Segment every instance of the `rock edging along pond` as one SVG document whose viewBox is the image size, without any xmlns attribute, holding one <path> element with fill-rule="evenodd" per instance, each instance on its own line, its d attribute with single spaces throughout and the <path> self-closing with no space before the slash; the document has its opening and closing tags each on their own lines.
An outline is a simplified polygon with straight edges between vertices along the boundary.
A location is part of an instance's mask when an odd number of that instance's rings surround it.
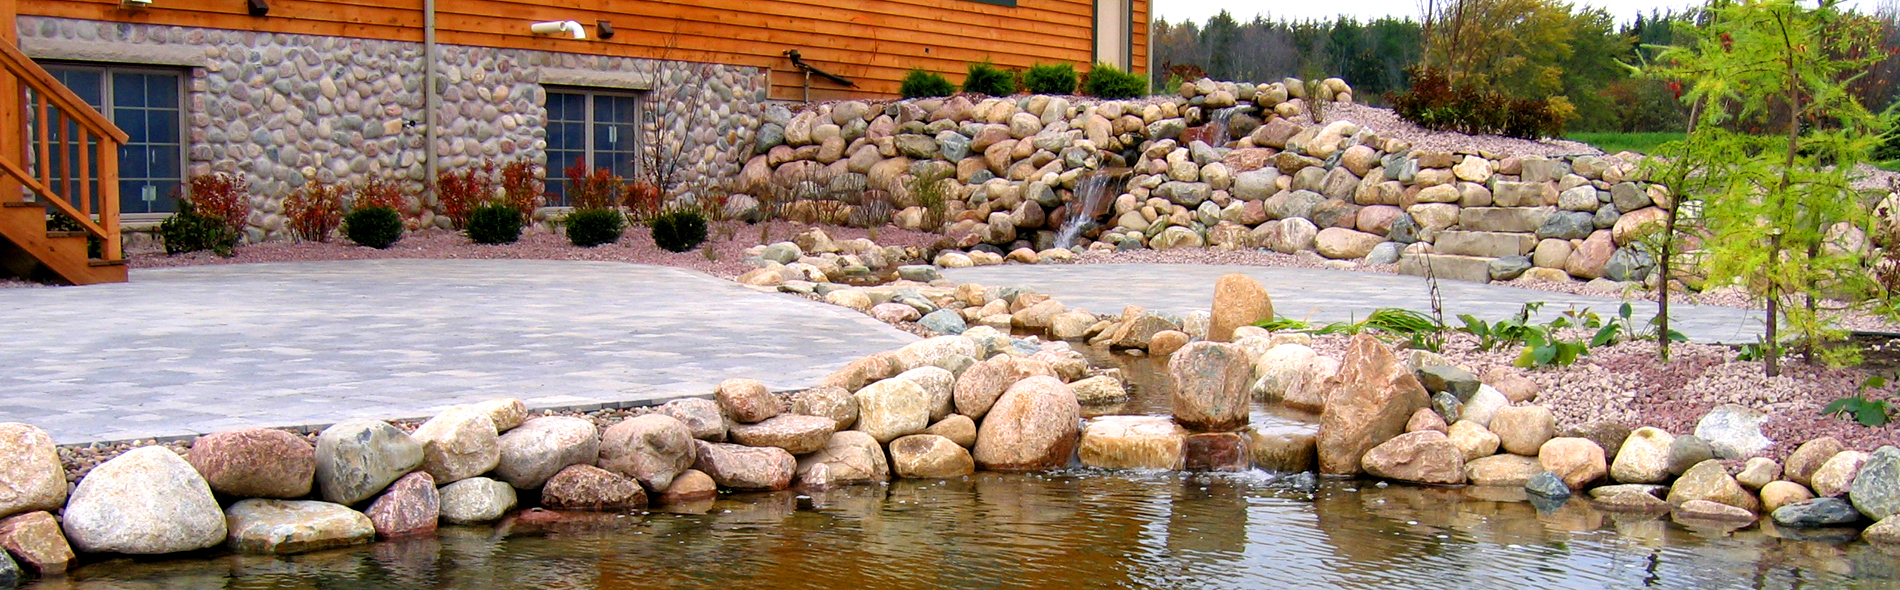
<svg viewBox="0 0 1900 590">
<path fill-rule="evenodd" d="M 1092 369 L 1079 352 L 1035 347 L 986 327 L 929 339 L 855 361 L 812 389 L 781 397 L 752 380 L 727 380 L 707 399 L 678 400 L 600 429 L 590 420 L 559 415 L 532 416 L 517 399 L 451 407 L 408 432 L 387 422 L 358 419 L 337 423 L 310 440 L 279 429 L 247 429 L 200 436 L 183 456 L 164 447 L 136 448 L 93 468 L 69 491 L 58 453 L 47 433 L 26 424 L 0 424 L 0 547 L 41 576 L 61 573 L 81 554 L 164 554 L 222 546 L 238 552 L 286 554 L 433 533 L 438 524 L 494 523 L 525 504 L 563 510 L 626 511 L 709 499 L 719 493 L 878 484 L 894 478 L 955 478 L 978 471 L 1041 471 L 1074 464 L 1110 469 L 1311 471 L 1422 484 L 1520 486 L 1536 496 L 1561 497 L 1586 490 L 1604 511 L 1670 512 L 1679 520 L 1745 525 L 1763 514 L 1783 527 L 1867 527 L 1861 536 L 1874 542 L 1900 542 L 1900 449 L 1889 446 L 1864 454 L 1826 438 L 1808 442 L 1782 461 L 1753 456 L 1736 473 L 1722 460 L 1745 458 L 1766 446 L 1757 429 L 1761 416 L 1739 407 L 1717 408 L 1688 436 L 1642 427 L 1623 436 L 1559 437 L 1550 411 L 1522 402 L 1536 390 L 1509 373 L 1479 377 L 1419 354 L 1402 355 L 1369 335 L 1356 336 L 1340 361 L 1299 354 L 1299 335 L 1274 335 L 1248 325 L 1250 317 L 1270 314 L 1264 291 L 1231 284 L 1216 299 L 1212 322 L 1235 342 L 1196 339 L 1171 352 L 1167 369 L 1174 386 L 1170 416 L 1082 416 L 1082 404 L 1125 395 L 1117 374 Z M 1319 412 L 1318 432 L 1258 428 L 1250 423 L 1250 402 L 1264 396 Z M 1135 321 L 1116 331 L 1158 329 L 1159 323 Z"/>
</svg>

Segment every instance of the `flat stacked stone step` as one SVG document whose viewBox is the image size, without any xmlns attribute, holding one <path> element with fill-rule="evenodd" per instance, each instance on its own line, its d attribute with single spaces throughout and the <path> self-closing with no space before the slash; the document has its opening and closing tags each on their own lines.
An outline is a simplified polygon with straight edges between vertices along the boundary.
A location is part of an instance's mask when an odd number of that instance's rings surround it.
<svg viewBox="0 0 1900 590">
<path fill-rule="evenodd" d="M 1497 258 L 1490 257 L 1444 254 L 1405 255 L 1399 261 L 1397 269 L 1401 274 L 1417 276 L 1427 276 L 1426 265 L 1430 264 L 1431 274 L 1437 278 L 1483 283 L 1489 282 L 1489 264 Z"/>
<path fill-rule="evenodd" d="M 1438 234 L 1434 247 L 1435 253 L 1444 254 L 1495 258 L 1524 255 L 1530 252 L 1536 247 L 1537 239 L 1533 234 L 1484 231 L 1462 231 L 1448 230 Z"/>
<path fill-rule="evenodd" d="M 1460 210 L 1459 227 L 1465 231 L 1535 233 L 1551 214 L 1554 210 L 1548 207 L 1470 207 Z"/>
</svg>

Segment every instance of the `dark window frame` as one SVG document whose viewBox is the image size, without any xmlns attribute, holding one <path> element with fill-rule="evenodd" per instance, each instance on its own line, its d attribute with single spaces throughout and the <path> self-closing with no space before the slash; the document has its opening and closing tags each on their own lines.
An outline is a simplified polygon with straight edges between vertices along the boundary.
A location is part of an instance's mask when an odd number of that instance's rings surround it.
<svg viewBox="0 0 1900 590">
<path fill-rule="evenodd" d="M 176 191 L 182 193 L 190 168 L 189 151 L 190 147 L 188 119 L 190 112 L 188 85 L 191 69 L 141 64 L 52 60 L 40 63 L 46 70 L 81 71 L 96 73 L 99 77 L 100 104 L 93 106 L 109 121 L 124 128 L 116 112 L 120 108 L 116 95 L 116 74 L 163 75 L 176 81 L 173 103 L 176 112 L 175 131 L 177 178 L 131 177 L 126 176 L 126 164 L 130 159 L 125 150 L 136 144 L 153 145 L 151 141 L 137 141 L 140 137 L 131 137 L 120 153 L 120 206 L 122 219 L 157 218 L 167 217 L 176 212 L 176 201 L 171 202 L 168 210 L 144 211 L 126 211 L 127 204 L 144 201 L 140 190 L 129 190 L 126 183 L 136 180 L 176 180 Z M 155 203 L 174 196 L 169 190 L 161 192 L 154 189 Z M 142 106 L 125 109 L 158 110 Z M 89 175 L 96 183 L 96 171 L 89 171 Z M 143 136 L 149 140 L 150 136 L 148 132 Z"/>
<path fill-rule="evenodd" d="M 547 85 L 544 89 L 548 95 L 543 124 L 548 147 L 544 152 L 547 158 L 546 169 L 547 204 L 551 206 L 567 206 L 565 169 L 574 163 L 569 154 L 579 151 L 590 169 L 602 167 L 597 156 L 598 139 L 595 134 L 604 128 L 619 125 L 629 128 L 632 134 L 630 154 L 632 158 L 622 175 L 625 180 L 630 181 L 637 177 L 641 167 L 640 156 L 646 144 L 642 135 L 649 97 L 646 91 L 609 88 Z M 597 99 L 601 97 L 632 100 L 632 119 L 628 121 L 603 123 L 597 119 Z M 550 107 L 556 96 L 579 96 L 583 98 L 580 108 L 583 116 L 582 120 L 556 119 Z M 555 137 L 557 125 L 579 123 L 584 128 L 580 151 L 556 146 Z M 557 152 L 564 155 L 558 158 L 554 156 Z"/>
</svg>

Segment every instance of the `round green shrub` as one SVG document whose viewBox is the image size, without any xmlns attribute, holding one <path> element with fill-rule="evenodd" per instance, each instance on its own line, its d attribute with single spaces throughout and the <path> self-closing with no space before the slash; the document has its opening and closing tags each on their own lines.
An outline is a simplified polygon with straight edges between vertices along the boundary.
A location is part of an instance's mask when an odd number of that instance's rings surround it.
<svg viewBox="0 0 1900 590">
<path fill-rule="evenodd" d="M 998 97 L 1015 94 L 1017 87 L 1014 73 L 997 67 L 986 61 L 969 64 L 965 81 L 962 87 L 962 92 Z"/>
<path fill-rule="evenodd" d="M 401 239 L 404 230 L 401 216 L 395 209 L 384 206 L 371 206 L 354 210 L 344 218 L 344 234 L 352 241 L 358 244 L 378 249 L 386 249 Z"/>
<path fill-rule="evenodd" d="M 900 95 L 907 99 L 950 96 L 956 92 L 956 88 L 943 75 L 917 68 L 909 71 L 900 84 Z"/>
<path fill-rule="evenodd" d="M 590 247 L 618 242 L 625 227 L 626 216 L 617 210 L 609 209 L 580 209 L 567 214 L 565 222 L 567 236 L 574 245 L 582 247 Z"/>
<path fill-rule="evenodd" d="M 658 216 L 649 223 L 654 241 L 657 246 L 672 252 L 686 252 L 703 243 L 707 236 L 707 221 L 704 215 L 698 211 L 688 209 L 669 211 Z"/>
<path fill-rule="evenodd" d="M 180 201 L 180 210 L 163 221 L 159 227 L 159 233 L 167 254 L 172 255 L 183 253 L 210 250 L 221 256 L 230 256 L 239 237 L 223 220 L 198 213 L 187 201 Z M 73 229 L 78 229 L 78 223 L 67 220 Z"/>
<path fill-rule="evenodd" d="M 467 236 L 476 243 L 493 245 L 513 243 L 518 240 L 523 230 L 520 210 L 497 203 L 488 203 L 475 208 L 470 214 L 465 231 Z"/>
<path fill-rule="evenodd" d="M 1073 66 L 1069 64 L 1036 64 L 1023 74 L 1023 84 L 1029 92 L 1037 94 L 1073 94 L 1077 84 L 1078 76 Z"/>
<path fill-rule="evenodd" d="M 1106 99 L 1120 99 L 1144 97 L 1147 93 L 1147 82 L 1143 77 L 1123 71 L 1107 63 L 1097 63 L 1089 73 L 1085 85 L 1086 94 Z"/>
</svg>

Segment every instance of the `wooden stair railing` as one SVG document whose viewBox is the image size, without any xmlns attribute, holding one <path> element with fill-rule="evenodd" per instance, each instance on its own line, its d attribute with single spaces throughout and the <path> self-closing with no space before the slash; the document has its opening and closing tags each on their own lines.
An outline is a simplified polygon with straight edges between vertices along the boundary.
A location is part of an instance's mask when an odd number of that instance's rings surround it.
<svg viewBox="0 0 1900 590">
<path fill-rule="evenodd" d="M 0 261 L 15 272 L 36 265 L 64 283 L 83 284 L 126 281 L 121 245 L 118 164 L 120 147 L 128 141 L 127 135 L 9 42 L 0 42 L 0 113 L 0 195 L 0 230 L 13 249 L 0 248 L 0 257 L 23 254 L 32 261 Z M 71 220 L 83 234 L 48 230 L 44 223 L 49 209 Z M 96 241 L 97 257 L 89 254 L 89 241 Z"/>
</svg>

